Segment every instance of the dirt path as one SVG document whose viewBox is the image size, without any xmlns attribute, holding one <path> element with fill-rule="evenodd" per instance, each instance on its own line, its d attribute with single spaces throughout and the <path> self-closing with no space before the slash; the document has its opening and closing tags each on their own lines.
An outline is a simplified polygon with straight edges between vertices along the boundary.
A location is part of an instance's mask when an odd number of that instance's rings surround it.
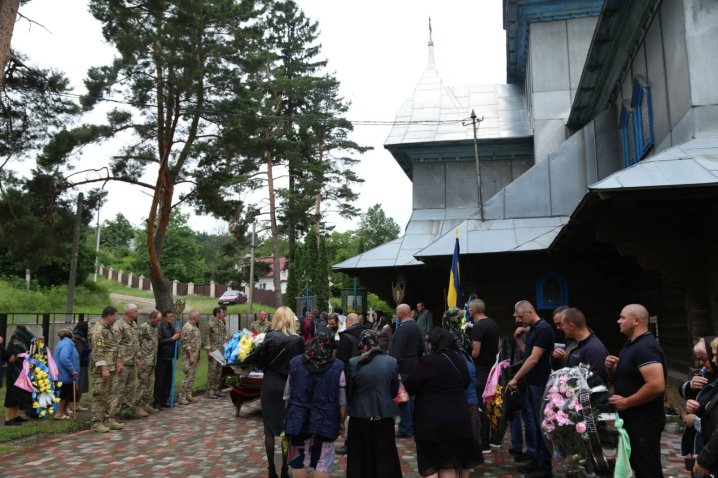
<svg viewBox="0 0 718 478">
<path fill-rule="evenodd" d="M 151 313 L 155 308 L 155 300 L 153 299 L 133 296 L 116 293 L 110 293 L 110 297 L 114 305 L 121 311 L 125 304 L 135 304 L 138 308 L 139 313 Z M 191 304 L 187 303 L 184 310 L 186 312 L 192 310 Z"/>
</svg>

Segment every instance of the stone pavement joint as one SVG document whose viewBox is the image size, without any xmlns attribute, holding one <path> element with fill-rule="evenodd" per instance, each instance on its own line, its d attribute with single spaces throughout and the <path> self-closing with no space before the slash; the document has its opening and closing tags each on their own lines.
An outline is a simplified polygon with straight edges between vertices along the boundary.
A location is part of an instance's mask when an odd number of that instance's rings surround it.
<svg viewBox="0 0 718 478">
<path fill-rule="evenodd" d="M 79 474 L 84 477 L 125 476 L 129 477 L 162 476 L 181 478 L 227 477 L 264 478 L 268 476 L 264 445 L 261 411 L 258 401 L 245 405 L 240 418 L 234 418 L 234 409 L 228 399 L 219 401 L 202 398 L 197 403 L 152 415 L 141 420 L 127 422 L 123 430 L 100 434 L 88 430 L 47 440 L 44 444 L 26 448 L 3 455 L 0 459 L 0 477 L 25 477 L 46 476 L 75 478 Z M 509 446 L 507 439 L 504 447 L 484 456 L 486 463 L 472 471 L 471 477 L 513 477 L 519 475 L 518 467 L 507 453 Z M 666 476 L 689 476 L 680 457 L 680 436 L 676 434 L 669 435 L 664 433 L 662 439 L 662 461 Z M 418 478 L 415 444 L 413 440 L 399 439 L 397 445 L 405 478 Z M 332 477 L 346 476 L 346 456 L 337 455 Z M 281 461 L 279 440 L 277 438 L 275 463 L 279 469 Z"/>
</svg>

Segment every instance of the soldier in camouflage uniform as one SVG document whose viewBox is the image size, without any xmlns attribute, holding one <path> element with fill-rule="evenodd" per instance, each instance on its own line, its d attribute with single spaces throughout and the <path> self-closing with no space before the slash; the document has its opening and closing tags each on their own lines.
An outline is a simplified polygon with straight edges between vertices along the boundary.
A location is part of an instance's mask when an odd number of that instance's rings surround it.
<svg viewBox="0 0 718 478">
<path fill-rule="evenodd" d="M 198 326 L 199 318 L 199 313 L 194 310 L 190 312 L 188 322 L 183 326 L 181 331 L 182 349 L 182 362 L 184 375 L 179 392 L 179 404 L 184 405 L 198 401 L 192 395 L 192 389 L 200 359 L 201 334 Z"/>
<path fill-rule="evenodd" d="M 156 358 L 158 349 L 158 335 L 157 328 L 161 318 L 160 313 L 155 310 L 150 315 L 147 322 L 138 328 L 138 338 L 140 354 L 140 365 L 137 371 L 138 380 L 135 405 L 137 410 L 142 410 L 147 413 L 156 413 L 159 411 L 150 405 L 150 399 L 152 392 L 155 373 Z"/>
<path fill-rule="evenodd" d="M 92 375 L 92 388 L 93 398 L 91 416 L 92 429 L 96 432 L 106 432 L 110 430 L 118 430 L 124 428 L 124 424 L 116 422 L 112 413 L 112 400 L 117 391 L 118 373 L 122 371 L 122 364 L 119 359 L 118 348 L 118 342 L 112 327 L 117 318 L 117 309 L 109 305 L 103 311 L 100 321 L 91 329 L 88 339 L 89 345 L 92 350 L 90 368 Z"/>
<path fill-rule="evenodd" d="M 271 327 L 271 323 L 267 319 L 268 315 L 266 310 L 262 309 L 259 313 L 259 319 L 251 323 L 249 331 L 257 333 L 265 333 L 269 332 Z"/>
<path fill-rule="evenodd" d="M 209 320 L 204 330 L 205 344 L 205 349 L 207 350 L 208 362 L 207 393 L 208 398 L 213 399 L 219 398 L 218 394 L 222 367 L 221 364 L 211 357 L 211 352 L 218 349 L 224 354 L 224 345 L 228 340 L 227 328 L 223 319 L 223 313 L 221 308 L 215 308 L 213 311 L 213 318 Z"/>
<path fill-rule="evenodd" d="M 149 415 L 140 407 L 133 415 L 132 411 L 135 401 L 135 382 L 136 372 L 140 364 L 139 358 L 140 354 L 137 331 L 136 319 L 138 314 L 138 308 L 133 304 L 128 304 L 125 308 L 124 316 L 114 324 L 113 329 L 118 340 L 119 356 L 124 368 L 119 374 L 117 391 L 113 405 L 113 416 L 119 415 L 121 419 L 128 420 L 140 419 Z"/>
</svg>

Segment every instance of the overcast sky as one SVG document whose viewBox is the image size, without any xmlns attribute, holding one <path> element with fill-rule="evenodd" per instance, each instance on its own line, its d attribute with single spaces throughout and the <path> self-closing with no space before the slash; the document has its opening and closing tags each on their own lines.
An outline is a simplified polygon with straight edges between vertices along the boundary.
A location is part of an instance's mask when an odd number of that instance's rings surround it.
<svg viewBox="0 0 718 478">
<path fill-rule="evenodd" d="M 346 117 L 352 120 L 390 121 L 417 84 L 427 63 L 428 19 L 431 15 L 437 68 L 445 85 L 452 86 L 505 83 L 505 33 L 502 26 L 501 0 L 440 1 L 368 0 L 351 2 L 346 0 L 297 0 L 310 18 L 318 20 L 321 32 L 322 54 L 329 62 L 329 69 L 337 74 L 342 86 L 341 93 L 353 104 Z M 83 79 L 89 67 L 110 64 L 115 50 L 103 41 L 100 24 L 89 14 L 86 0 L 34 0 L 21 9 L 22 14 L 44 25 L 48 31 L 21 19 L 16 25 L 12 43 L 13 48 L 29 56 L 34 65 L 59 68 L 68 75 L 76 93 L 85 93 Z M 356 204 L 362 211 L 377 203 L 404 228 L 411 214 L 412 184 L 383 145 L 390 128 L 386 126 L 356 126 L 352 137 L 358 144 L 372 146 L 374 150 L 364 154 L 355 172 L 366 181 L 360 187 L 360 197 Z M 108 201 L 102 210 L 102 220 L 121 212 L 137 225 L 148 215 L 151 198 L 127 184 L 110 183 Z M 85 168 L 102 166 L 122 142 L 121 138 L 111 143 L 84 149 L 79 167 Z M 196 230 L 214 231 L 226 225 L 210 217 L 197 216 L 187 207 L 192 216 L 191 226 Z M 359 220 L 348 221 L 331 214 L 328 219 L 340 232 L 355 228 Z M 103 122 L 106 106 L 87 115 L 82 121 Z M 13 164 L 17 171 L 25 174 L 32 168 L 32 160 Z M 154 184 L 154 178 L 148 173 L 147 178 Z M 257 201 L 262 198 L 258 196 L 249 199 Z"/>
</svg>

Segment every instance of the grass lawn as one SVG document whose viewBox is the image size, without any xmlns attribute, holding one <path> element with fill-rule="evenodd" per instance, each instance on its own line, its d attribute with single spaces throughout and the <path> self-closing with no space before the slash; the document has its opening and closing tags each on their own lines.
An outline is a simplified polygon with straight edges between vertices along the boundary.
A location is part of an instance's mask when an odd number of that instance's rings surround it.
<svg viewBox="0 0 718 478">
<path fill-rule="evenodd" d="M 4 427 L 5 408 L 3 405 L 5 396 L 6 384 L 4 383 L 0 393 L 0 414 L 2 418 L 0 422 L 0 455 L 18 448 L 18 446 L 1 444 L 26 437 L 37 435 L 46 435 L 65 434 L 79 431 L 89 428 L 90 412 L 78 413 L 77 421 L 69 420 L 60 421 L 51 419 L 35 420 L 29 421 L 18 427 Z M 194 393 L 203 391 L 206 386 L 208 363 L 206 354 L 203 350 L 202 358 L 199 365 L 193 388 Z M 181 360 L 178 360 L 175 378 L 175 395 L 179 392 L 183 376 Z M 91 409 L 92 398 L 91 393 L 82 395 L 81 405 Z M 35 444 L 31 439 L 30 444 Z"/>
<path fill-rule="evenodd" d="M 141 298 L 154 299 L 154 296 L 152 292 L 138 290 L 127 287 L 114 280 L 110 280 L 104 277 L 98 277 L 98 284 L 106 288 L 109 292 Z M 188 308 L 196 309 L 200 314 L 211 314 L 213 309 L 218 306 L 218 299 L 200 295 L 176 296 L 175 299 L 179 299 L 186 300 Z M 247 303 L 228 307 L 228 313 L 233 314 L 241 314 L 248 313 L 248 307 Z M 270 307 L 255 303 L 253 307 L 253 313 L 258 313 L 260 309 L 265 309 L 269 313 L 274 313 L 275 309 Z M 116 306 L 122 306 L 126 305 L 125 301 L 117 301 Z"/>
</svg>

